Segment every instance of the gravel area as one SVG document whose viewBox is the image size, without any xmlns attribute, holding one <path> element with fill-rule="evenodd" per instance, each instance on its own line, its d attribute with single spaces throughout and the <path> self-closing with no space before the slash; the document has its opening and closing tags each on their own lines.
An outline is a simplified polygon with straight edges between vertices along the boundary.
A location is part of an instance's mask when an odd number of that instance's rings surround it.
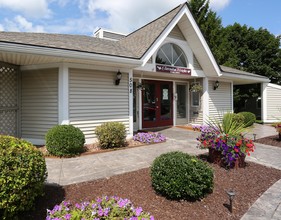
<svg viewBox="0 0 281 220">
<path fill-rule="evenodd" d="M 273 145 L 271 146 L 281 147 L 281 140 L 279 140 L 279 135 L 273 135 L 275 136 L 270 136 L 262 138 L 255 140 L 255 142 L 267 145 Z"/>
</svg>

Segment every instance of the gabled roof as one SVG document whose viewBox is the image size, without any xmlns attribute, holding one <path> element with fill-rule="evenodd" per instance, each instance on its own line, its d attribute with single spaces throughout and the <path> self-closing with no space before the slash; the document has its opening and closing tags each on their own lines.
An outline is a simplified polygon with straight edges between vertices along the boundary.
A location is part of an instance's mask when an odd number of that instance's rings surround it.
<svg viewBox="0 0 281 220">
<path fill-rule="evenodd" d="M 136 58 L 141 58 L 145 53 L 153 44 L 169 24 L 170 23 L 172 22 L 174 17 L 178 14 L 181 9 L 185 4 L 182 4 L 177 7 L 169 12 L 163 15 L 155 20 L 151 22 L 139 29 L 135 31 L 119 41 L 120 45 L 124 46 L 125 47 L 131 51 L 134 51 Z"/>
</svg>

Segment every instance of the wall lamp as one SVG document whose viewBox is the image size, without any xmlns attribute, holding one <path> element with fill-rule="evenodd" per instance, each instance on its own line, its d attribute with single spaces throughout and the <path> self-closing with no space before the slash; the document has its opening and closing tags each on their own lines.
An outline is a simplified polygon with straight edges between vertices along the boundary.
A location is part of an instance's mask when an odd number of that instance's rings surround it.
<svg viewBox="0 0 281 220">
<path fill-rule="evenodd" d="M 219 81 L 217 80 L 214 84 L 214 85 L 213 89 L 216 90 L 219 86 Z"/>
<path fill-rule="evenodd" d="M 122 73 L 120 71 L 119 69 L 116 75 L 115 85 L 119 85 L 120 83 L 120 81 L 122 77 Z"/>
</svg>

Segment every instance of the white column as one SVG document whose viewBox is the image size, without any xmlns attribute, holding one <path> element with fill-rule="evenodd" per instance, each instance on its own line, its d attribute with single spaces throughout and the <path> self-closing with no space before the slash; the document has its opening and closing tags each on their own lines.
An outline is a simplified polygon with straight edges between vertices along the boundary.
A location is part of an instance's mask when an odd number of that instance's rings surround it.
<svg viewBox="0 0 281 220">
<path fill-rule="evenodd" d="M 138 89 L 138 98 L 139 104 L 138 108 L 139 106 L 139 112 L 138 110 L 139 114 L 139 128 L 141 131 L 142 127 L 142 90 L 140 89 Z M 140 85 L 142 83 L 142 79 L 140 77 L 139 82 Z"/>
<path fill-rule="evenodd" d="M 176 110 L 177 112 L 176 104 L 177 106 L 177 96 L 176 83 L 177 82 L 173 81 L 173 89 L 172 93 L 173 99 L 173 126 L 177 125 L 176 124 L 177 114 Z"/>
<path fill-rule="evenodd" d="M 261 86 L 261 120 L 264 122 L 268 121 L 267 120 L 267 89 L 266 89 L 268 85 L 268 83 L 262 83 Z"/>
<path fill-rule="evenodd" d="M 233 82 L 231 82 L 231 109 L 232 107 L 231 112 L 234 112 L 234 102 L 233 89 Z"/>
<path fill-rule="evenodd" d="M 209 112 L 209 90 L 208 92 L 209 86 L 209 82 L 208 78 L 203 78 L 203 99 L 202 97 L 203 101 L 203 124 L 206 124 L 204 123 L 208 120 Z"/>
<path fill-rule="evenodd" d="M 68 67 L 64 64 L 61 64 L 59 67 L 59 89 L 58 94 L 59 92 L 58 103 L 58 111 L 59 117 L 58 115 L 59 123 L 60 124 L 69 124 L 69 71 Z"/>
<path fill-rule="evenodd" d="M 133 136 L 133 72 L 131 69 L 129 72 L 128 78 L 129 76 L 129 136 Z"/>
</svg>

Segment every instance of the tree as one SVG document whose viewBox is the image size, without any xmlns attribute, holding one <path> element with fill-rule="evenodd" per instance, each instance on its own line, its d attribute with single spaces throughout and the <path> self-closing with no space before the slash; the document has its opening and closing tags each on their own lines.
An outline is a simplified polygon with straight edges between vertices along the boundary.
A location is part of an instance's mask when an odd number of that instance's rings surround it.
<svg viewBox="0 0 281 220">
<path fill-rule="evenodd" d="M 268 77 L 272 83 L 281 84 L 281 61 L 280 36 L 275 36 L 265 29 L 261 28 L 257 30 L 251 27 L 247 27 L 246 25 L 241 26 L 240 24 L 236 23 L 233 25 L 227 26 L 223 31 L 228 43 L 229 43 L 228 49 L 229 53 L 224 56 L 221 64 L 249 72 Z"/>
<path fill-rule="evenodd" d="M 188 3 L 190 9 L 193 15 L 193 16 L 197 23 L 210 48 L 218 62 L 225 56 L 224 53 L 228 53 L 226 52 L 228 51 L 223 49 L 226 48 L 226 41 L 223 35 L 223 28 L 221 18 L 214 12 L 209 8 L 209 0 L 190 0 Z"/>
</svg>

